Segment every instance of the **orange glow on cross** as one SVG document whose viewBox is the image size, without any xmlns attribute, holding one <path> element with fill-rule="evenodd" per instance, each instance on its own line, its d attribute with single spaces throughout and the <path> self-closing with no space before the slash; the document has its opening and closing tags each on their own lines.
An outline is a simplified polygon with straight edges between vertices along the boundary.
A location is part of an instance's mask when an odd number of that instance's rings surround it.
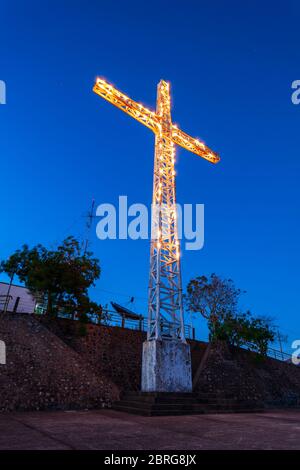
<svg viewBox="0 0 300 470">
<path fill-rule="evenodd" d="M 159 241 L 151 239 L 150 260 L 150 271 L 148 305 L 148 340 L 156 339 L 175 340 L 185 342 L 180 257 L 180 243 L 179 245 L 176 211 L 175 160 L 175 144 L 180 146 L 201 157 L 213 163 L 217 163 L 221 158 L 203 143 L 180 130 L 177 125 L 172 122 L 171 111 L 170 84 L 162 80 L 158 85 L 156 111 L 151 110 L 130 98 L 103 79 L 97 78 L 93 91 L 100 96 L 152 130 L 155 135 L 155 153 L 153 191 L 153 207 L 158 205 L 158 210 L 152 212 L 152 227 L 159 237 Z"/>
</svg>

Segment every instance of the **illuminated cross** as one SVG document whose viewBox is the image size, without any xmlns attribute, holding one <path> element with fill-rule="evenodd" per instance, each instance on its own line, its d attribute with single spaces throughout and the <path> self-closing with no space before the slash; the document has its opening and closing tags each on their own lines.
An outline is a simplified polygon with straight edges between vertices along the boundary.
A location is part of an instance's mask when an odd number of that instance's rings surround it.
<svg viewBox="0 0 300 470">
<path fill-rule="evenodd" d="M 162 81 L 158 84 L 157 103 L 156 113 L 150 110 L 126 96 L 104 80 L 99 78 L 96 82 L 93 91 L 152 130 L 155 134 L 155 150 L 153 196 L 152 217 L 152 234 L 157 235 L 151 238 L 150 261 L 150 273 L 148 305 L 148 340 L 173 340 L 185 343 L 180 260 L 180 252 L 176 214 L 175 158 L 175 143 L 213 163 L 217 163 L 220 159 L 218 155 L 201 142 L 185 133 L 172 123 L 170 89 L 169 83 Z"/>
</svg>

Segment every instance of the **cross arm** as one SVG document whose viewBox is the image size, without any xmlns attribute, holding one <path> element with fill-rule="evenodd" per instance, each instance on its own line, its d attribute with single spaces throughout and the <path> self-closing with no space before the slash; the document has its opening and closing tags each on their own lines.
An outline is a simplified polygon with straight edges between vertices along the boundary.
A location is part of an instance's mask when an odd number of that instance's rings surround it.
<svg viewBox="0 0 300 470">
<path fill-rule="evenodd" d="M 96 82 L 93 88 L 94 92 L 149 128 L 158 135 L 161 131 L 161 119 L 159 115 L 136 102 L 107 82 L 103 79 L 97 78 Z M 217 163 L 220 159 L 220 157 L 203 143 L 198 140 L 193 138 L 178 128 L 174 125 L 172 125 L 172 140 L 173 142 L 190 151 L 213 163 Z"/>
<path fill-rule="evenodd" d="M 148 109 L 147 108 L 131 99 L 127 96 L 105 81 L 105 80 L 98 78 L 93 88 L 94 92 L 134 118 L 156 133 L 159 132 L 160 122 L 159 118 L 156 113 Z"/>
<path fill-rule="evenodd" d="M 220 158 L 218 154 L 214 152 L 209 148 L 202 142 L 190 136 L 178 128 L 174 124 L 172 127 L 172 138 L 173 142 L 179 145 L 189 151 L 198 155 L 214 164 L 219 162 Z"/>
</svg>

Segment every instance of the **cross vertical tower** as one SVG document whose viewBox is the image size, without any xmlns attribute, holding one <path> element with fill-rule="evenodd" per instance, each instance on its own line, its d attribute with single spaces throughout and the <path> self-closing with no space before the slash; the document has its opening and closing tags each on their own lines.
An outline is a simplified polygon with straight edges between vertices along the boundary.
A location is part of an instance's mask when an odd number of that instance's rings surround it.
<svg viewBox="0 0 300 470">
<path fill-rule="evenodd" d="M 159 131 L 156 135 L 155 148 L 152 211 L 152 232 L 150 254 L 150 268 L 148 314 L 148 340 L 156 339 L 180 340 L 185 342 L 182 297 L 180 257 L 177 223 L 175 173 L 175 148 L 172 138 L 172 131 L 170 85 L 162 80 L 158 85 L 157 102 L 157 108 L 156 113 L 160 119 Z"/>
<path fill-rule="evenodd" d="M 150 269 L 148 313 L 148 336 L 143 345 L 142 376 L 142 391 L 151 392 L 190 392 L 192 388 L 190 348 L 185 340 L 184 329 L 179 245 L 177 223 L 175 173 L 175 144 L 179 145 L 193 153 L 213 163 L 217 163 L 220 159 L 218 155 L 207 147 L 204 143 L 188 135 L 172 123 L 171 112 L 170 87 L 168 83 L 162 80 L 158 86 L 156 113 L 150 110 L 130 98 L 102 79 L 98 78 L 93 88 L 94 92 L 149 128 L 155 133 L 155 154 L 154 171 L 150 260 Z"/>
</svg>

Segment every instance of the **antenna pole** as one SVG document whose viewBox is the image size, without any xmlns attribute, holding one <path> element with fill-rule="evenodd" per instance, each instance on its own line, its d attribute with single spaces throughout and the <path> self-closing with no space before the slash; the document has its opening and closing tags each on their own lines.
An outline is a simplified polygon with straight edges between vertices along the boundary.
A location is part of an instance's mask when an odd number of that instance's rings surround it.
<svg viewBox="0 0 300 470">
<path fill-rule="evenodd" d="M 86 219 L 87 217 L 86 228 L 86 237 L 84 243 L 84 256 L 85 256 L 88 250 L 90 243 L 90 233 L 93 221 L 93 220 L 95 217 L 94 213 L 95 205 L 95 200 L 93 197 L 90 210 L 87 214 Z"/>
</svg>

